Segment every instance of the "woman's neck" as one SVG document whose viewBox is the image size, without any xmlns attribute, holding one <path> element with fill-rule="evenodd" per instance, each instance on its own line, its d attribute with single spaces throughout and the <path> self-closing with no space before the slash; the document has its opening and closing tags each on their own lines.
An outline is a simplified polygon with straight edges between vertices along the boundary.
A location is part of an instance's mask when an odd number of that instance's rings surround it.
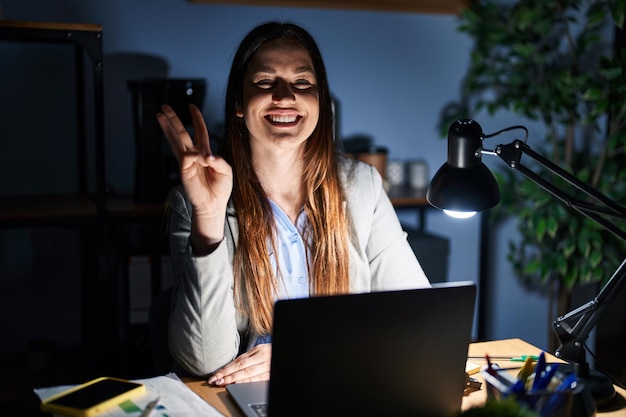
<svg viewBox="0 0 626 417">
<path fill-rule="evenodd" d="M 278 155 L 274 153 L 266 153 L 258 158 L 254 158 L 254 168 L 257 176 L 267 196 L 283 210 L 290 218 L 294 222 L 301 210 L 304 203 L 303 176 L 303 160 L 299 153 L 291 153 Z"/>
</svg>

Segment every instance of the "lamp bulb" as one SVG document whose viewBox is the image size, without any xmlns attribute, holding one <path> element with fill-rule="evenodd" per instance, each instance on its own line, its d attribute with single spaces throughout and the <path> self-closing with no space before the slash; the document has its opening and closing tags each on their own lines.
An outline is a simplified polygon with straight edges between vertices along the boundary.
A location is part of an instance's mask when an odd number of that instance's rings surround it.
<svg viewBox="0 0 626 417">
<path fill-rule="evenodd" d="M 460 219 L 466 219 L 474 216 L 477 212 L 475 211 L 456 211 L 452 210 L 444 209 L 444 213 L 452 217 Z"/>
</svg>

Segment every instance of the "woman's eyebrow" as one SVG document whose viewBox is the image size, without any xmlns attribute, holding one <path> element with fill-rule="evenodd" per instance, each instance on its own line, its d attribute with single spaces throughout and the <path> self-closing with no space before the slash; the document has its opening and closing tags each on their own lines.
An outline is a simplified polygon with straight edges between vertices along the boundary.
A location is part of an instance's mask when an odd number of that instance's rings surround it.
<svg viewBox="0 0 626 417">
<path fill-rule="evenodd" d="M 272 67 L 268 66 L 261 66 L 253 71 L 255 72 L 253 73 L 268 73 L 273 74 L 276 72 Z"/>
<path fill-rule="evenodd" d="M 315 74 L 315 71 L 310 66 L 306 65 L 305 66 L 299 67 L 293 72 L 296 73 L 304 73 L 309 72 L 307 73 Z"/>
<path fill-rule="evenodd" d="M 262 73 L 275 74 L 276 70 L 272 67 L 268 66 L 261 66 L 254 71 L 255 74 Z M 313 74 L 315 73 L 313 69 L 308 65 L 303 65 L 303 66 L 295 68 L 296 69 L 292 72 L 298 74 L 304 73 L 308 73 L 306 72 Z"/>
</svg>

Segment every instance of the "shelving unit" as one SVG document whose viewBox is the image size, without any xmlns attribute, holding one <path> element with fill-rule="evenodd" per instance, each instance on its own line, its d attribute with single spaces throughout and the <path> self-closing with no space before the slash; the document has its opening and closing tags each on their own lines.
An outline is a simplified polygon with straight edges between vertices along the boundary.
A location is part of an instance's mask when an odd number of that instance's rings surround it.
<svg viewBox="0 0 626 417">
<path fill-rule="evenodd" d="M 79 160 L 77 176 L 78 184 L 78 194 L 67 196 L 49 196 L 43 200 L 29 197 L 3 198 L 0 204 L 0 227 L 12 227 L 16 225 L 28 225 L 30 221 L 39 224 L 42 218 L 70 221 L 74 219 L 104 215 L 105 207 L 104 126 L 102 56 L 102 26 L 98 24 L 88 24 L 31 22 L 0 20 L 0 41 L 51 43 L 67 44 L 73 46 L 75 50 L 77 121 L 76 127 L 78 135 L 77 147 Z M 87 124 L 85 83 L 84 54 L 90 59 L 93 79 L 93 122 L 94 152 L 93 171 L 95 178 L 95 189 L 90 191 L 87 182 L 88 159 L 87 144 L 90 129 Z"/>
<path fill-rule="evenodd" d="M 0 199 L 0 229 L 21 228 L 33 228 L 55 226 L 76 230 L 80 237 L 80 261 L 82 309 L 82 340 L 88 346 L 98 345 L 99 331 L 99 287 L 102 278 L 99 269 L 99 243 L 106 213 L 104 146 L 104 128 L 102 26 L 98 24 L 53 23 L 0 20 L 0 42 L 10 42 L 48 44 L 62 44 L 74 49 L 74 66 L 75 78 L 77 171 L 74 178 L 76 182 L 70 186 L 77 192 L 54 194 L 36 194 L 26 188 L 21 195 L 3 195 Z M 34 146 L 22 138 L 3 137 L 4 141 L 21 141 L 27 146 Z M 87 78 L 85 62 L 90 62 L 91 79 Z M 58 160 L 58 165 L 67 164 L 68 160 Z M 5 94 L 0 100 L 12 100 Z M 43 175 L 40 180 L 45 184 L 47 178 Z M 93 114 L 88 113 L 87 109 L 93 109 Z"/>
</svg>

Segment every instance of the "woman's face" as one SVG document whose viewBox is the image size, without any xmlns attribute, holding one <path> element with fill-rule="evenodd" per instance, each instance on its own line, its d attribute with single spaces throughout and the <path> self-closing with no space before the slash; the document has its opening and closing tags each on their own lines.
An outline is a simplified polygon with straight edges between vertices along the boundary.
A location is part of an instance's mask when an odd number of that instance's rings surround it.
<svg viewBox="0 0 626 417">
<path fill-rule="evenodd" d="M 319 98 L 317 82 L 310 56 L 302 46 L 292 41 L 282 39 L 268 42 L 259 48 L 252 59 L 244 80 L 243 97 L 243 108 L 238 112 L 238 116 L 244 117 L 250 136 L 251 145 L 253 149 L 257 146 L 287 148 L 301 145 L 309 138 L 318 123 L 319 115 Z"/>
</svg>

